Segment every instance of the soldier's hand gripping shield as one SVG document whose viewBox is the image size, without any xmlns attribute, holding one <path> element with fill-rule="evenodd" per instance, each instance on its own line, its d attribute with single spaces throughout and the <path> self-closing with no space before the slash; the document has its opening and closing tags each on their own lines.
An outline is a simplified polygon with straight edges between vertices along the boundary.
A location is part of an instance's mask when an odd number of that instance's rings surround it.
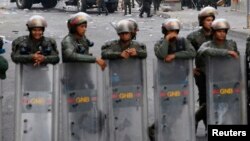
<svg viewBox="0 0 250 141">
<path fill-rule="evenodd" d="M 207 109 L 208 124 L 226 125 L 241 124 L 246 124 L 246 100 L 245 79 L 244 81 L 245 76 L 245 72 L 244 66 L 239 59 L 235 59 L 230 57 L 206 57 L 206 65 L 207 97 L 207 103 L 208 111 Z"/>
<path fill-rule="evenodd" d="M 57 123 L 58 125 L 58 109 L 59 97 L 58 93 L 59 89 L 58 84 L 58 67 L 56 66 L 50 65 L 35 67 L 34 68 L 32 64 L 28 65 L 16 64 L 16 89 L 15 104 L 16 102 L 15 111 L 15 141 L 58 141 L 56 137 L 58 132 Z"/>
<path fill-rule="evenodd" d="M 101 81 L 100 70 L 95 63 L 64 63 L 61 67 L 62 72 L 61 75 L 62 80 L 61 81 L 61 95 L 62 101 L 61 105 L 62 117 L 62 135 L 60 136 L 62 141 L 103 141 L 104 137 L 104 120 L 103 101 L 103 92 L 102 88 L 100 84 Z"/>
<path fill-rule="evenodd" d="M 109 136 L 108 141 L 147 141 L 146 135 L 147 115 L 147 106 L 146 83 L 146 64 L 145 60 L 139 59 L 122 59 L 118 60 L 108 60 L 108 68 L 106 71 L 106 76 L 105 80 L 107 90 L 106 95 L 108 108 L 109 128 Z"/>
<path fill-rule="evenodd" d="M 154 60 L 154 87 L 155 119 L 155 135 L 156 141 L 195 141 L 194 114 L 194 100 L 193 91 L 192 64 L 192 60 L 177 59 L 170 63 L 167 63 L 162 60 L 156 59 L 158 60 Z"/>
</svg>

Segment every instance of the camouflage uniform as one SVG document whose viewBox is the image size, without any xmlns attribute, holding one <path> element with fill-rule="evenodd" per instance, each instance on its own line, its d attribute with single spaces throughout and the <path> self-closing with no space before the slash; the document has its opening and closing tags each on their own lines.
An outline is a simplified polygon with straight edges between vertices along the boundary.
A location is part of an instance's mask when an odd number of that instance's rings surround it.
<svg viewBox="0 0 250 141">
<path fill-rule="evenodd" d="M 199 25 L 203 27 L 202 28 L 192 32 L 187 36 L 187 38 L 191 43 L 194 47 L 197 52 L 198 50 L 203 43 L 208 41 L 212 40 L 213 36 L 211 35 L 213 34 L 207 35 L 203 26 L 203 21 L 208 17 L 213 17 L 214 20 L 217 13 L 215 9 L 211 7 L 206 7 L 200 11 L 198 17 Z M 206 117 L 206 78 L 204 72 L 200 71 L 199 70 L 200 75 L 194 75 L 195 79 L 195 82 L 198 88 L 199 102 L 199 108 L 196 112 L 195 117 L 196 124 L 196 128 L 197 130 L 198 122 L 202 119 L 206 127 L 207 120 Z M 196 68 L 200 68 L 199 64 L 197 64 L 198 60 L 197 56 L 195 59 L 195 62 Z"/>
<path fill-rule="evenodd" d="M 35 41 L 31 39 L 31 37 L 27 35 L 28 36 L 23 36 L 19 37 L 12 42 L 12 50 L 11 57 L 14 63 L 34 63 L 32 58 L 33 54 L 40 50 L 41 54 L 45 56 L 45 59 L 43 63 L 48 64 L 46 63 L 55 64 L 59 62 L 59 57 L 56 42 L 54 39 L 46 37 L 44 37 L 38 42 Z"/>
<path fill-rule="evenodd" d="M 177 40 L 173 42 L 169 42 L 163 38 L 156 42 L 154 49 L 155 51 L 155 55 L 156 55 L 158 59 L 165 59 L 165 58 L 168 54 L 172 54 L 175 53 L 175 58 L 178 59 L 186 59 L 195 57 L 196 53 L 195 50 L 188 40 L 183 38 L 177 38 Z M 186 44 L 182 47 L 180 47 L 183 41 L 184 44 Z M 178 47 L 176 46 L 180 46 Z"/>
<path fill-rule="evenodd" d="M 166 56 L 171 54 L 175 54 L 175 59 L 187 59 L 194 58 L 196 55 L 195 49 L 193 47 L 190 42 L 186 39 L 182 37 L 179 37 L 177 36 L 176 40 L 171 41 L 171 42 L 165 39 L 166 37 L 169 33 L 169 31 L 176 31 L 178 34 L 181 27 L 180 22 L 180 21 L 176 19 L 167 19 L 162 25 L 162 33 L 164 34 L 164 38 L 162 38 L 154 44 L 154 51 L 157 58 L 160 59 L 165 60 Z M 151 141 L 155 141 L 155 131 L 157 131 L 157 129 L 155 129 L 155 123 L 148 127 L 148 133 L 150 140 Z"/>
<path fill-rule="evenodd" d="M 205 81 L 204 79 L 202 82 L 199 82 L 204 84 L 206 82 L 205 65 L 205 56 L 229 56 L 228 51 L 234 51 L 238 53 L 239 54 L 239 52 L 238 52 L 236 42 L 232 40 L 225 40 L 223 44 L 217 45 L 214 39 L 210 41 L 206 42 L 199 48 L 196 61 L 197 61 L 196 64 L 200 69 L 200 73 L 204 76 Z M 223 29 L 227 31 L 230 27 L 227 21 L 223 19 L 217 19 L 219 20 L 215 20 L 212 24 L 212 27 L 215 33 L 216 29 L 217 30 Z M 206 106 L 204 106 L 205 108 L 202 109 L 204 109 L 203 112 L 197 112 L 196 114 L 196 118 L 198 117 L 202 118 L 202 115 L 197 115 L 197 113 L 204 114 L 203 116 L 205 117 L 205 124 L 206 124 Z M 204 96 L 200 97 L 200 104 L 202 101 L 206 102 L 206 95 L 202 95 Z M 204 86 L 204 89 L 206 89 L 206 86 Z M 197 119 L 196 120 L 197 122 Z"/>
<path fill-rule="evenodd" d="M 194 75 L 195 79 L 195 82 L 198 88 L 199 102 L 199 104 L 200 106 L 195 115 L 196 124 L 196 128 L 197 130 L 198 122 L 202 119 L 206 127 L 207 120 L 206 117 L 206 104 L 205 106 L 206 100 L 206 78 L 204 72 L 200 71 L 199 70 L 200 76 Z M 205 35 L 205 32 L 203 28 L 200 29 L 191 33 L 187 36 L 187 38 L 191 43 L 194 47 L 197 52 L 198 50 L 203 43 L 208 41 L 212 40 L 212 35 Z M 198 63 L 198 59 L 199 58 L 195 57 L 195 62 L 196 68 L 200 68 L 201 67 Z"/>
<path fill-rule="evenodd" d="M 187 36 L 187 38 L 191 43 L 195 49 L 197 51 L 201 45 L 205 42 L 212 40 L 212 35 L 205 35 L 205 32 L 203 28 L 202 28 L 200 29 L 199 29 L 191 33 Z"/>
<path fill-rule="evenodd" d="M 79 40 L 76 39 L 73 35 L 69 33 L 62 41 L 61 46 L 62 44 L 62 56 L 63 62 L 84 62 L 95 63 L 96 61 L 96 57 L 90 55 L 89 52 L 89 46 L 90 48 L 89 40 L 85 37 Z"/>
<path fill-rule="evenodd" d="M 30 33 L 30 35 L 24 36 L 19 37 L 12 42 L 12 50 L 11 57 L 14 63 L 32 63 L 36 64 L 37 62 L 34 59 L 35 54 L 39 54 L 37 52 L 44 57 L 44 61 L 38 63 L 39 65 L 40 63 L 45 64 L 49 63 L 51 64 L 55 64 L 59 62 L 59 57 L 56 42 L 54 39 L 42 36 L 42 35 L 44 31 L 47 26 L 47 23 L 43 16 L 37 15 L 33 15 L 35 16 L 30 17 L 26 24 L 28 29 Z M 41 36 L 38 37 L 34 36 L 34 38 L 32 32 L 34 28 L 38 28 L 43 31 L 42 32 Z"/>
<path fill-rule="evenodd" d="M 127 41 L 126 45 L 123 43 L 121 39 L 110 41 L 106 42 L 101 48 L 102 49 L 102 53 L 101 54 L 103 59 L 123 59 L 122 55 L 121 57 L 122 52 L 128 49 L 135 48 L 137 55 L 135 56 L 129 56 L 132 58 L 140 58 L 142 59 L 147 57 L 146 47 L 147 46 L 142 43 L 137 42 L 139 41 L 132 40 L 133 36 L 132 34 L 135 30 L 136 27 L 132 24 L 131 20 L 127 19 L 126 19 L 118 22 L 114 27 L 117 32 L 118 35 L 124 33 L 130 33 L 131 37 L 131 39 Z M 127 44 L 128 43 L 130 44 Z"/>
<path fill-rule="evenodd" d="M 114 41 L 109 41 L 104 44 L 101 49 L 102 49 L 102 58 L 105 59 L 122 59 L 122 57 L 120 55 L 122 52 L 123 51 L 130 48 L 135 48 L 137 52 L 137 56 L 134 58 L 140 58 L 142 59 L 147 57 L 146 46 L 143 44 L 136 41 L 132 40 L 128 46 L 123 47 L 121 42 L 118 40 L 112 40 Z"/>
<path fill-rule="evenodd" d="M 229 56 L 228 52 L 229 50 L 234 51 L 235 51 L 239 54 L 237 47 L 236 42 L 232 40 L 225 40 L 224 44 L 220 45 L 217 45 L 214 40 L 206 42 L 199 48 L 197 56 L 198 56 L 198 60 L 197 64 L 200 66 L 201 70 L 201 71 L 205 73 L 205 56 Z"/>
</svg>

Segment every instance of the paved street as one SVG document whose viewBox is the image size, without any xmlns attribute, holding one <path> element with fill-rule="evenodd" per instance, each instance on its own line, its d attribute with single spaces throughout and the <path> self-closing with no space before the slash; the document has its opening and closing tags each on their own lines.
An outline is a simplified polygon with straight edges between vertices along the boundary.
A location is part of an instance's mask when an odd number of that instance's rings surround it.
<svg viewBox="0 0 250 141">
<path fill-rule="evenodd" d="M 61 50 L 61 41 L 68 32 L 66 22 L 70 15 L 75 13 L 74 9 L 70 11 L 63 10 L 62 5 L 57 6 L 57 8 L 48 10 L 43 10 L 39 5 L 35 5 L 32 10 L 21 10 L 17 9 L 15 4 L 8 4 L 8 6 L 0 9 L 0 36 L 4 36 L 6 38 L 6 42 L 5 46 L 6 52 L 4 55 L 9 61 L 9 69 L 7 73 L 7 79 L 3 81 L 3 97 L 4 95 L 3 104 L 3 141 L 13 141 L 14 133 L 14 98 L 15 64 L 10 60 L 11 47 L 10 42 L 19 36 L 28 34 L 26 23 L 27 19 L 33 15 L 38 14 L 43 16 L 47 19 L 48 27 L 45 31 L 45 35 L 56 39 L 59 51 Z M 138 35 L 137 40 L 146 44 L 148 53 L 147 64 L 149 108 L 149 123 L 153 123 L 153 88 L 153 74 L 152 61 L 155 57 L 153 47 L 154 47 L 154 43 L 162 37 L 161 28 L 161 24 L 168 15 L 174 18 L 177 18 L 181 20 L 183 27 L 180 33 L 181 36 L 185 36 L 193 30 L 198 28 L 198 22 L 197 17 L 198 11 L 184 8 L 185 10 L 181 11 L 164 13 L 160 12 L 151 18 L 139 18 L 137 8 L 134 8 L 131 16 L 123 16 L 123 12 L 116 12 L 106 16 L 103 14 L 98 17 L 96 10 L 90 10 L 90 16 L 92 17 L 92 21 L 88 24 L 87 37 L 95 43 L 94 47 L 90 49 L 94 56 L 100 56 L 101 51 L 101 47 L 105 41 L 113 39 L 118 37 L 113 27 L 111 26 L 110 22 L 115 22 L 125 18 L 133 18 L 138 22 L 140 31 Z M 241 53 L 244 54 L 246 40 L 247 30 L 243 28 L 246 23 L 246 18 L 243 13 L 235 12 L 230 14 L 230 8 L 218 7 L 219 15 L 217 16 L 227 18 L 232 26 L 232 30 L 228 38 L 235 40 Z M 197 141 L 205 141 L 204 132 L 204 125 L 200 122 L 197 137 Z M 197 94 L 196 92 L 195 97 L 197 100 Z M 197 91 L 196 86 L 195 89 Z"/>
</svg>

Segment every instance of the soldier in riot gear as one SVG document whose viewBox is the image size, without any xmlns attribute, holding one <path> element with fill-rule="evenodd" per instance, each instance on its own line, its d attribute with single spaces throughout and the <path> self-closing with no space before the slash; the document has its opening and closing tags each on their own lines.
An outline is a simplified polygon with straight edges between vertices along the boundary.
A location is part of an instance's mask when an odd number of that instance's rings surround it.
<svg viewBox="0 0 250 141">
<path fill-rule="evenodd" d="M 227 20 L 223 19 L 218 19 L 214 20 L 211 26 L 212 27 L 212 31 L 213 39 L 202 44 L 203 45 L 199 48 L 196 63 L 199 66 L 200 70 L 200 74 L 204 74 L 204 81 L 201 82 L 204 83 L 206 82 L 205 65 L 205 56 L 230 56 L 234 58 L 238 58 L 239 57 L 239 53 L 237 47 L 236 42 L 232 40 L 227 40 L 226 37 L 227 33 L 230 28 L 230 26 Z M 204 85 L 205 88 L 203 89 L 206 89 L 206 85 Z M 206 114 L 206 110 L 205 108 L 205 113 L 203 114 Z M 204 95 L 205 98 L 204 99 L 207 97 L 205 96 Z"/>
<path fill-rule="evenodd" d="M 154 50 L 155 50 L 155 54 L 157 57 L 157 58 L 165 60 L 167 62 L 171 62 L 173 59 L 178 58 L 186 59 L 195 57 L 196 53 L 195 54 L 195 50 L 188 40 L 182 37 L 178 37 L 178 34 L 181 26 L 179 20 L 175 19 L 167 19 L 162 25 L 162 32 L 164 35 L 164 37 L 158 41 L 157 42 L 155 45 Z"/>
<path fill-rule="evenodd" d="M 238 58 L 239 57 L 239 53 L 237 47 L 236 42 L 232 40 L 227 40 L 226 37 L 227 33 L 230 28 L 230 26 L 227 20 L 223 19 L 217 19 L 213 21 L 211 27 L 212 27 L 212 31 L 213 39 L 202 44 L 198 51 L 196 63 L 199 67 L 200 69 L 200 73 L 204 74 L 204 79 L 203 83 L 207 82 L 206 81 L 205 66 L 205 56 L 230 56 L 234 58 Z M 206 86 L 205 84 L 204 88 Z M 207 112 L 203 113 L 206 114 L 206 113 Z"/>
<path fill-rule="evenodd" d="M 131 57 L 132 58 L 145 58 L 147 57 L 146 46 L 143 44 L 133 40 L 132 39 L 133 26 L 132 26 L 130 21 L 126 20 L 122 20 L 117 23 L 115 28 L 120 39 L 106 42 L 102 47 L 102 58 L 105 59 L 126 59 Z"/>
<path fill-rule="evenodd" d="M 55 64 L 59 62 L 59 57 L 56 42 L 54 39 L 42 36 L 47 26 L 47 23 L 44 17 L 37 15 L 33 15 L 27 22 L 27 26 L 30 33 L 29 35 L 19 37 L 12 42 L 12 51 L 11 56 L 12 60 L 16 63 L 33 63 L 35 67 L 36 66 L 42 64 L 46 64 L 48 63 Z"/>
<path fill-rule="evenodd" d="M 189 41 L 189 40 L 186 39 L 182 37 L 179 37 L 178 35 L 181 28 L 180 21 L 176 19 L 167 19 L 162 25 L 162 32 L 164 36 L 160 40 L 156 42 L 154 48 L 155 54 L 157 58 L 165 61 L 166 62 L 170 62 L 174 60 L 175 59 L 187 59 L 194 58 L 196 54 L 195 50 Z M 155 123 L 148 128 L 148 132 L 150 140 L 153 141 L 155 140 Z"/>
<path fill-rule="evenodd" d="M 88 16 L 86 13 L 80 12 L 71 17 L 68 21 L 67 26 L 68 24 L 69 34 L 65 36 L 61 43 L 62 45 L 62 56 L 63 62 L 84 62 L 95 63 L 95 62 L 100 66 L 102 70 L 106 67 L 106 65 L 105 61 L 100 58 L 97 58 L 93 56 L 89 53 L 89 47 L 93 46 L 95 44 L 94 43 L 88 40 L 85 34 L 87 27 L 87 22 Z"/>
<path fill-rule="evenodd" d="M 203 28 L 197 29 L 199 30 L 194 31 L 187 36 L 187 38 L 191 43 L 194 47 L 196 51 L 197 51 L 204 42 L 212 40 L 212 29 L 211 27 L 212 23 L 215 19 L 217 12 L 213 7 L 208 6 L 208 7 L 203 8 L 199 13 L 198 17 L 199 25 Z M 205 74 L 202 72 L 201 72 L 199 64 L 197 64 L 197 56 L 195 60 L 196 66 L 196 68 L 194 68 L 194 75 L 196 84 L 198 88 L 199 94 L 198 92 L 199 98 L 199 104 L 200 106 L 196 113 L 195 117 L 196 123 L 196 130 L 200 120 L 204 120 L 203 121 L 206 127 L 206 89 Z"/>
</svg>

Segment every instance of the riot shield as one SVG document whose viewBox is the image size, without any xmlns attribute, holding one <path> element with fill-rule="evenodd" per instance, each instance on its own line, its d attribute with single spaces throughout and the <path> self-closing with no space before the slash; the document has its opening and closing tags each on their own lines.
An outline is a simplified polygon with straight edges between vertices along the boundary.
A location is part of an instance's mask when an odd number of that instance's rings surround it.
<svg viewBox="0 0 250 141">
<path fill-rule="evenodd" d="M 145 60 L 137 59 L 122 59 L 118 60 L 108 60 L 108 69 L 106 69 L 106 77 L 105 81 L 107 93 L 106 94 L 108 110 L 108 116 L 109 122 L 108 126 L 109 128 L 108 141 L 147 141 L 146 129 L 147 125 L 147 105 L 146 82 L 146 64 Z"/>
<path fill-rule="evenodd" d="M 195 141 L 194 112 L 194 100 L 192 70 L 192 60 L 177 59 L 170 63 L 167 63 L 162 60 L 156 59 L 158 60 L 154 60 L 154 87 L 155 119 L 155 128 L 156 132 L 155 136 L 157 141 Z"/>
<path fill-rule="evenodd" d="M 234 59 L 230 57 L 206 57 L 206 64 L 207 98 L 208 109 L 207 110 L 208 124 L 226 125 L 239 124 L 246 124 L 246 102 L 245 79 L 245 69 L 241 68 L 245 66 L 239 61 L 242 59 Z"/>
<path fill-rule="evenodd" d="M 101 86 L 100 87 L 101 78 L 100 74 L 102 74 L 99 69 L 95 63 L 63 63 L 62 66 L 62 71 L 61 76 L 62 80 L 62 85 L 61 89 L 62 91 L 61 96 L 62 102 L 61 106 L 63 131 L 62 132 L 63 139 L 61 140 L 68 141 L 103 141 L 104 135 L 104 122 L 103 99 L 103 90 Z"/>
<path fill-rule="evenodd" d="M 58 67 L 56 66 L 50 65 L 35 67 L 32 65 L 22 65 L 16 64 L 16 80 L 15 105 L 16 103 L 15 110 L 15 141 L 57 141 L 58 119 L 58 108 L 59 98 L 58 91 L 59 93 L 58 80 Z"/>
</svg>

